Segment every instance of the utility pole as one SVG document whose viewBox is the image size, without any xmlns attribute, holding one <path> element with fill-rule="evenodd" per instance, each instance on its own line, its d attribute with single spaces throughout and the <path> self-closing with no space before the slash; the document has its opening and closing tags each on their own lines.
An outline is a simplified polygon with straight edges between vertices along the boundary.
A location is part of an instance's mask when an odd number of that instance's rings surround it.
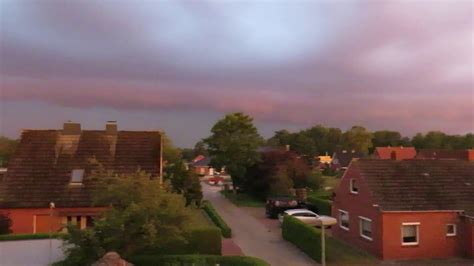
<svg viewBox="0 0 474 266">
<path fill-rule="evenodd" d="M 55 204 L 54 202 L 50 202 L 49 207 L 50 211 L 49 228 L 49 261 L 51 264 L 53 263 L 52 258 L 52 230 L 53 214 L 55 206 Z"/>
</svg>

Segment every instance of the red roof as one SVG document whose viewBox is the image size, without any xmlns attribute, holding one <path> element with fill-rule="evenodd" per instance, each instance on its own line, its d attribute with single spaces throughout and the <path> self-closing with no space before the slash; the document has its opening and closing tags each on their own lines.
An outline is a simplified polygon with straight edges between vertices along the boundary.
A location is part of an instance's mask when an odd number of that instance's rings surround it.
<svg viewBox="0 0 474 266">
<path fill-rule="evenodd" d="M 451 159 L 466 160 L 470 161 L 474 160 L 474 151 L 473 149 L 461 150 L 457 150 L 437 149 L 420 149 L 417 155 L 417 158 L 422 159 Z"/>
<path fill-rule="evenodd" d="M 375 153 L 376 157 L 380 159 L 392 159 L 399 160 L 412 159 L 416 157 L 416 151 L 414 147 L 377 147 Z"/>
</svg>

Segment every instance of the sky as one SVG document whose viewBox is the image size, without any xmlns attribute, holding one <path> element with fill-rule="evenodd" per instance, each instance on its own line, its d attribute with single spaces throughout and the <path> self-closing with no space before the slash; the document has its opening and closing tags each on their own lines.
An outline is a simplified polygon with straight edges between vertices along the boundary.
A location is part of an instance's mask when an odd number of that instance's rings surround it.
<svg viewBox="0 0 474 266">
<path fill-rule="evenodd" d="M 294 131 L 317 124 L 347 129 L 354 125 L 362 125 L 371 130 L 389 129 L 399 131 L 406 135 L 433 130 L 440 130 L 452 134 L 474 133 L 474 30 L 473 1 L 468 0 L 308 1 L 273 0 L 269 1 L 132 1 L 114 0 L 64 1 L 0 0 L 0 134 L 17 138 L 23 128 L 61 128 L 63 122 L 70 120 L 81 123 L 84 129 L 102 129 L 108 120 L 116 120 L 121 130 L 164 130 L 180 147 L 191 147 L 200 139 L 208 136 L 211 126 L 227 113 L 239 111 L 251 115 L 263 136 L 270 137 L 274 131 L 285 128 Z"/>
</svg>

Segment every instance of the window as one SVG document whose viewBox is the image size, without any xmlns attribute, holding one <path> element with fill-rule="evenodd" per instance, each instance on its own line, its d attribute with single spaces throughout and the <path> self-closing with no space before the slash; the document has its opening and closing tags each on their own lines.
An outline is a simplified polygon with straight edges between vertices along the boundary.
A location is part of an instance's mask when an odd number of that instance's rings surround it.
<svg viewBox="0 0 474 266">
<path fill-rule="evenodd" d="M 456 225 L 454 224 L 447 224 L 447 229 L 446 236 L 456 236 Z"/>
<path fill-rule="evenodd" d="M 418 245 L 419 241 L 419 223 L 403 223 L 402 226 L 402 245 Z"/>
<path fill-rule="evenodd" d="M 371 240 L 372 240 L 372 223 L 371 219 L 359 216 L 360 222 L 360 236 L 366 239 Z"/>
<path fill-rule="evenodd" d="M 349 213 L 345 211 L 341 210 L 339 210 L 339 223 L 340 227 L 346 230 L 349 230 Z"/>
<path fill-rule="evenodd" d="M 71 174 L 71 184 L 82 184 L 84 173 L 84 169 L 74 169 Z"/>
<path fill-rule="evenodd" d="M 357 183 L 355 179 L 350 179 L 350 192 L 354 194 L 358 194 L 358 190 Z"/>
</svg>

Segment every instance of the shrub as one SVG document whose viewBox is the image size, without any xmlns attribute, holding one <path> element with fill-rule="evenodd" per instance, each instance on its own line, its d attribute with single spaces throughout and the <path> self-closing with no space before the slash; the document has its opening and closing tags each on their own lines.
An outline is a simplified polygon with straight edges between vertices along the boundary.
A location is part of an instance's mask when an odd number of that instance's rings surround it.
<svg viewBox="0 0 474 266">
<path fill-rule="evenodd" d="M 284 221 L 282 227 L 282 235 L 284 239 L 294 244 L 305 253 L 312 258 L 318 262 L 321 262 L 321 235 L 319 230 L 314 227 L 307 225 L 295 218 L 290 216 L 285 216 Z"/>
<path fill-rule="evenodd" d="M 217 226 L 221 229 L 222 235 L 223 237 L 227 238 L 231 238 L 232 234 L 232 230 L 231 229 L 220 216 L 214 208 L 209 201 L 203 201 L 202 205 L 204 210 L 216 226 Z"/>
<path fill-rule="evenodd" d="M 309 203 L 317 208 L 319 212 L 318 214 L 325 215 L 331 215 L 331 208 L 332 204 L 331 201 L 320 198 L 310 196 L 310 197 L 307 198 L 308 203 Z"/>
<path fill-rule="evenodd" d="M 6 241 L 25 240 L 45 239 L 54 238 L 60 238 L 64 236 L 66 234 L 62 233 L 51 233 L 53 234 L 45 233 L 40 233 L 38 234 L 14 234 L 0 235 L 0 241 Z"/>
<path fill-rule="evenodd" d="M 214 256 L 210 255 L 206 256 L 200 255 L 169 255 L 165 256 L 147 255 L 141 256 L 136 256 L 128 258 L 129 261 L 137 266 L 160 265 L 174 265 L 178 266 L 183 265 L 191 265 L 200 266 L 209 265 L 234 266 L 265 266 L 269 265 L 269 264 L 260 259 L 252 257 L 240 256 Z"/>
<path fill-rule="evenodd" d="M 207 227 L 205 228 L 195 228 L 189 231 L 185 235 L 185 237 L 188 242 L 187 247 L 188 254 L 200 254 L 221 255 L 221 230 L 216 227 Z M 170 254 L 177 254 L 175 253 L 167 253 Z"/>
</svg>

